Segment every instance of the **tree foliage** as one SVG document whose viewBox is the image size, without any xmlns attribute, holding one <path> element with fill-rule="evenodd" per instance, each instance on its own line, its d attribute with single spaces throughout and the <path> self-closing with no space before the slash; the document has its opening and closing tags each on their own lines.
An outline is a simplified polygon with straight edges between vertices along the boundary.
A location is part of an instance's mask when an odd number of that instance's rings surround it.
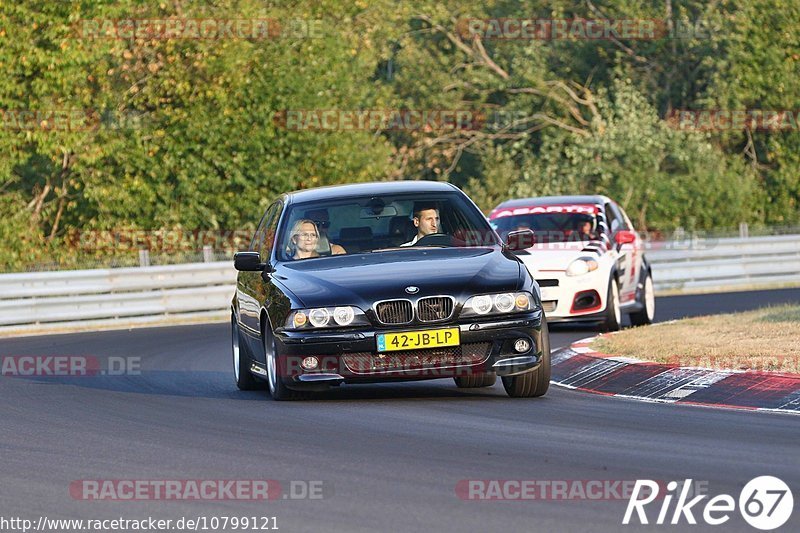
<svg viewBox="0 0 800 533">
<path fill-rule="evenodd" d="M 75 233 L 100 230 L 251 229 L 266 204 L 279 192 L 327 184 L 394 179 L 443 179 L 461 186 L 486 210 L 514 195 L 605 193 L 619 200 L 642 228 L 669 230 L 679 226 L 698 230 L 741 223 L 789 224 L 800 223 L 800 135 L 799 131 L 682 131 L 664 119 L 678 109 L 799 109 L 800 7 L 790 0 L 669 1 L 652 5 L 626 0 L 612 2 L 411 1 L 321 1 L 292 3 L 245 0 L 221 0 L 204 5 L 184 0 L 155 4 L 132 0 L 113 2 L 70 1 L 0 4 L 0 109 L 4 114 L 0 138 L 0 262 L 5 269 L 27 268 L 37 260 L 76 263 Z M 654 40 L 486 39 L 464 30 L 469 19 L 515 18 L 660 19 L 667 35 Z M 254 39 L 90 38 L 85 21 L 127 19 L 203 19 L 267 19 L 280 23 L 280 34 Z M 287 128 L 278 118 L 285 110 L 464 110 L 481 119 L 471 128 L 350 129 L 319 131 Z"/>
</svg>

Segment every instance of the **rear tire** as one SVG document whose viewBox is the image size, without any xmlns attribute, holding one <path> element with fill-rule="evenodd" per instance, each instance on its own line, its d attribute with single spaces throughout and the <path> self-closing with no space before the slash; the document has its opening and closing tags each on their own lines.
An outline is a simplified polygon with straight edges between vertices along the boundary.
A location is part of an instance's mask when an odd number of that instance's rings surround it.
<svg viewBox="0 0 800 533">
<path fill-rule="evenodd" d="M 551 375 L 551 362 L 549 336 L 549 332 L 546 320 L 543 316 L 542 321 L 542 359 L 539 366 L 536 370 L 515 376 L 502 377 L 502 383 L 509 397 L 539 397 L 544 395 L 547 391 L 549 387 Z"/>
<path fill-rule="evenodd" d="M 268 328 L 270 326 L 266 326 L 262 336 L 263 337 L 267 368 L 268 380 L 267 378 L 269 392 L 272 398 L 277 401 L 287 401 L 308 399 L 312 394 L 307 391 L 298 391 L 288 388 L 285 384 L 283 379 L 279 374 L 279 370 L 277 360 L 277 348 L 275 340 Z"/>
<path fill-rule="evenodd" d="M 245 354 L 241 348 L 241 339 L 238 324 L 235 315 L 232 314 L 231 321 L 231 330 L 233 366 L 235 380 L 238 390 L 254 390 L 259 388 L 259 384 L 249 370 L 249 359 Z"/>
<path fill-rule="evenodd" d="M 616 279 L 612 277 L 609 282 L 606 301 L 606 305 L 605 318 L 602 325 L 603 331 L 617 331 L 621 329 L 621 313 L 619 299 L 619 287 Z"/>
<path fill-rule="evenodd" d="M 652 324 L 655 313 L 655 301 L 654 288 L 651 274 L 648 272 L 642 291 L 642 309 L 629 315 L 631 322 L 633 326 L 640 326 Z"/>
<path fill-rule="evenodd" d="M 471 375 L 454 377 L 455 384 L 459 388 L 477 388 L 493 386 L 496 382 L 496 374 L 493 372 L 487 372 L 485 373 L 479 373 Z"/>
</svg>

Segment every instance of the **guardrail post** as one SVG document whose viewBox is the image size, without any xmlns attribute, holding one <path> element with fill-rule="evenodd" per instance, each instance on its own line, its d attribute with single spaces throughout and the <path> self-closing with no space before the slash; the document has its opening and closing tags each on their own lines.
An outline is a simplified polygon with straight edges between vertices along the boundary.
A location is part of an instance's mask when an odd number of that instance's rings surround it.
<svg viewBox="0 0 800 533">
<path fill-rule="evenodd" d="M 683 227 L 679 226 L 674 230 L 672 238 L 673 246 L 683 246 L 685 238 L 685 232 Z"/>
<path fill-rule="evenodd" d="M 747 223 L 746 222 L 742 222 L 739 226 L 739 232 L 740 238 L 749 238 L 749 228 Z"/>
<path fill-rule="evenodd" d="M 213 251 L 211 246 L 209 245 L 204 245 L 203 248 L 203 261 L 207 263 L 213 261 Z"/>
<path fill-rule="evenodd" d="M 139 259 L 140 267 L 146 267 L 150 266 L 150 261 L 149 250 L 145 249 L 140 249 L 139 252 Z"/>
</svg>

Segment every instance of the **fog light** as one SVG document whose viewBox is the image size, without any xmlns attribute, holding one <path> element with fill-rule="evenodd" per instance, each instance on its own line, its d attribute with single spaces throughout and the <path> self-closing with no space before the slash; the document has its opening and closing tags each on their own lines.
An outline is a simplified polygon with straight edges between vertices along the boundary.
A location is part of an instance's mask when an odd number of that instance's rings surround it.
<svg viewBox="0 0 800 533">
<path fill-rule="evenodd" d="M 307 357 L 302 360 L 301 365 L 304 370 L 313 370 L 317 368 L 319 364 L 319 360 L 315 357 Z"/>
<path fill-rule="evenodd" d="M 514 348 L 517 353 L 523 353 L 528 352 L 531 346 L 530 343 L 527 339 L 521 338 L 516 340 L 514 344 Z"/>
</svg>

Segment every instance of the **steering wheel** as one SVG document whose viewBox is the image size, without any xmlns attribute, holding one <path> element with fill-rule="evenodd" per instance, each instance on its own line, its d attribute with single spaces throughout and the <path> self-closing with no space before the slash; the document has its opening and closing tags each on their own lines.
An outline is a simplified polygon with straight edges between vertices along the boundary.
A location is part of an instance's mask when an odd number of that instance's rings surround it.
<svg viewBox="0 0 800 533">
<path fill-rule="evenodd" d="M 435 233 L 426 235 L 419 239 L 417 241 L 413 246 L 436 246 L 447 247 L 452 246 L 453 238 L 449 235 L 445 233 Z"/>
</svg>

